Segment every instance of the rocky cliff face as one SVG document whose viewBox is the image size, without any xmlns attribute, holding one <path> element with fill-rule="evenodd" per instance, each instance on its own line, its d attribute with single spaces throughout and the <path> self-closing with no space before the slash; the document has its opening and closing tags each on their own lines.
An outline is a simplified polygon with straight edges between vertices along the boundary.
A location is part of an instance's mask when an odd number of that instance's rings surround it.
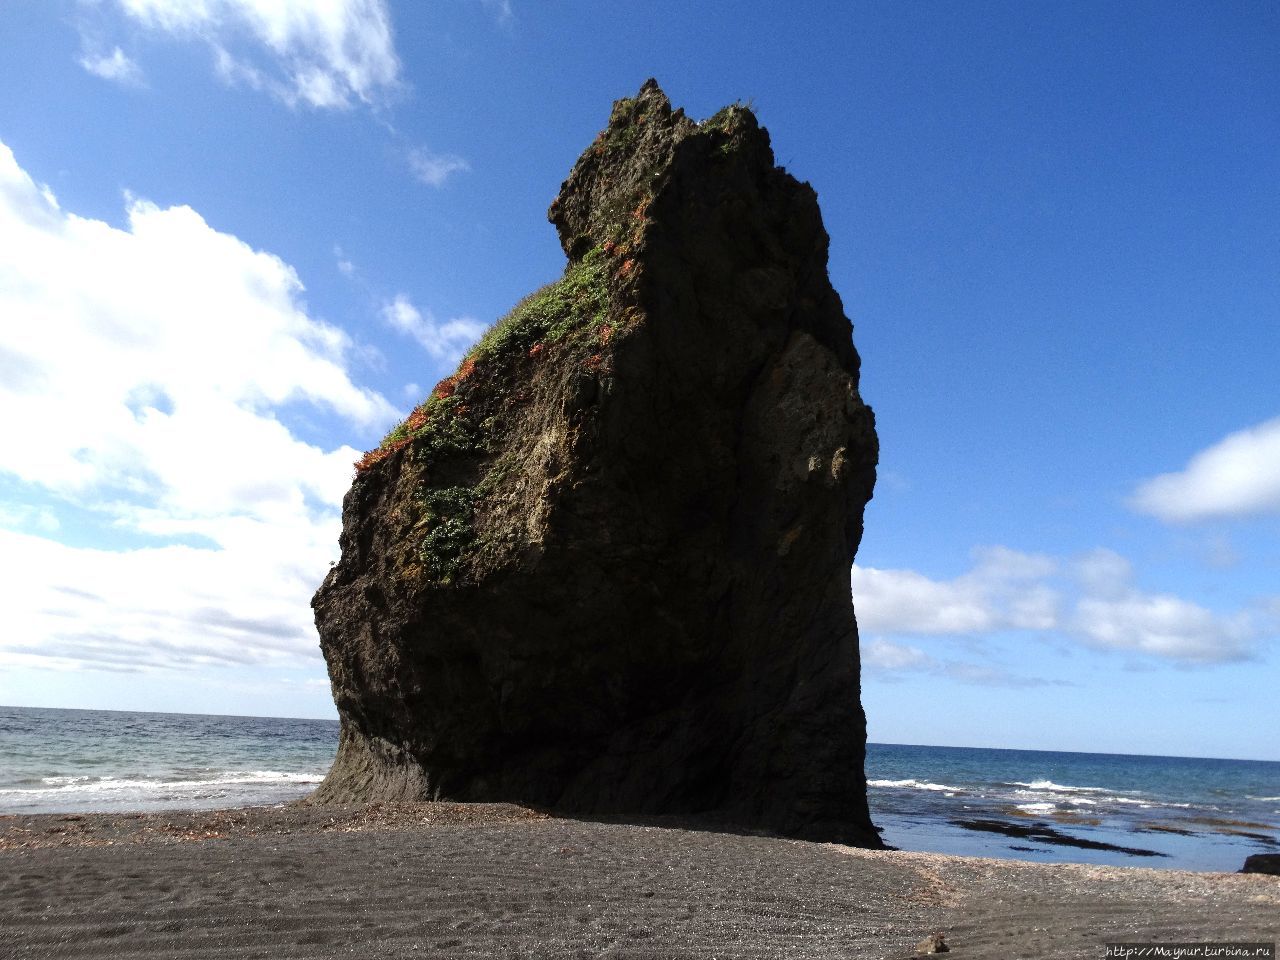
<svg viewBox="0 0 1280 960">
<path fill-rule="evenodd" d="M 649 80 L 636 98 L 616 102 L 608 126 L 578 160 L 549 211 L 569 260 L 564 277 L 521 302 L 377 449 L 364 456 L 344 505 L 342 555 L 313 601 L 342 727 L 339 754 L 316 800 L 437 798 L 517 801 L 567 811 L 607 813 L 715 812 L 724 819 L 796 836 L 876 844 L 865 800 L 858 646 L 848 578 L 874 482 L 877 447 L 872 412 L 860 399 L 851 327 L 826 273 L 828 243 L 813 190 L 775 166 L 768 135 L 745 107 L 728 107 L 700 124 L 688 119 Z"/>
</svg>

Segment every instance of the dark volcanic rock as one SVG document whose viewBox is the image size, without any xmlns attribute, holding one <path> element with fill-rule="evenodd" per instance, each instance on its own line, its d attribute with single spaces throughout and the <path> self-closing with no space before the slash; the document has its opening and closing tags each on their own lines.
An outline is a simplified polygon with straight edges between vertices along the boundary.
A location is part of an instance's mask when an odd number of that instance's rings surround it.
<svg viewBox="0 0 1280 960">
<path fill-rule="evenodd" d="M 828 241 L 813 190 L 775 166 L 768 136 L 745 107 L 729 107 L 701 125 L 686 118 L 650 80 L 635 98 L 616 102 L 609 125 L 579 159 L 549 212 L 570 261 L 563 279 L 524 300 L 378 449 L 364 456 L 345 501 L 341 557 L 313 601 L 342 727 L 339 754 L 316 800 L 412 799 L 505 800 L 585 813 L 714 813 L 723 820 L 799 836 L 880 845 L 867 815 L 857 636 L 848 580 L 878 459 L 873 417 L 858 395 L 858 359 L 841 303 L 826 275 Z"/>
<path fill-rule="evenodd" d="M 1259 873 L 1276 875 L 1280 876 L 1280 854 L 1255 854 L 1247 856 L 1240 873 Z"/>
<path fill-rule="evenodd" d="M 1132 848 L 1065 834 L 1043 823 L 1028 824 L 1017 824 L 999 820 L 979 819 L 952 819 L 950 823 L 969 830 L 998 833 L 1011 837 L 1027 839 L 1043 843 L 1087 849 L 1117 852 L 1140 857 L 1165 857 L 1169 854 L 1142 848 Z M 1029 849 L 1019 847 L 1013 849 Z"/>
</svg>

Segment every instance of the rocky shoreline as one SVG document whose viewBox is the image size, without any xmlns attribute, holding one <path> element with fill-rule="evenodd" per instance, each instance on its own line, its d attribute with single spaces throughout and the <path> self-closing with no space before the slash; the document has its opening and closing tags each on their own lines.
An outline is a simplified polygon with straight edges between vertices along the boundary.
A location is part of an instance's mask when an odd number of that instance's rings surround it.
<svg viewBox="0 0 1280 960">
<path fill-rule="evenodd" d="M 1271 876 L 1029 863 L 855 848 L 723 830 L 699 821 L 567 819 L 512 805 L 411 803 L 334 807 L 296 805 L 201 812 L 0 817 L 0 955 L 18 957 L 450 957 L 906 957 L 929 935 L 941 931 L 954 957 L 1095 957 L 1107 941 L 1272 941 L 1280 905 L 1280 879 Z"/>
</svg>

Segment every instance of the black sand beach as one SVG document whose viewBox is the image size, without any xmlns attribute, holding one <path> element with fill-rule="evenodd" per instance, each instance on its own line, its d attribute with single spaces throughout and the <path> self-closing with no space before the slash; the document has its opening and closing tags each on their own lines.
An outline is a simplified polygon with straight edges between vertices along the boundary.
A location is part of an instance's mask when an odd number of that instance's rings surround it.
<svg viewBox="0 0 1280 960">
<path fill-rule="evenodd" d="M 1280 925 L 1280 877 L 1029 863 L 901 852 L 880 852 L 704 829 L 674 822 L 616 823 L 559 819 L 510 805 L 406 804 L 334 809 L 304 806 L 163 814 L 0 817 L 0 956 L 76 958 L 579 957 L 869 957 L 907 957 L 928 933 L 943 931 L 955 957 L 1101 957 L 1105 941 L 1273 941 Z"/>
</svg>

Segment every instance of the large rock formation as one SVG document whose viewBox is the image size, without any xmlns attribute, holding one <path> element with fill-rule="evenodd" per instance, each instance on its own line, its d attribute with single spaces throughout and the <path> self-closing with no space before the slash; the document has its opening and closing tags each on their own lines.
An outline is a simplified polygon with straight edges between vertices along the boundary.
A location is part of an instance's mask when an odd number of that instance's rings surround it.
<svg viewBox="0 0 1280 960">
<path fill-rule="evenodd" d="M 616 102 L 608 126 L 578 160 L 549 212 L 569 261 L 564 277 L 521 302 L 381 445 L 363 458 L 344 504 L 342 555 L 313 600 L 341 724 L 339 755 L 315 799 L 507 800 L 590 814 L 714 812 L 722 819 L 797 836 L 876 844 L 866 805 L 857 636 L 848 580 L 878 459 L 872 412 L 860 399 L 852 329 L 826 273 L 828 243 L 813 190 L 775 166 L 768 136 L 748 109 L 732 105 L 700 124 L 685 117 L 650 80 L 635 98 Z"/>
</svg>

